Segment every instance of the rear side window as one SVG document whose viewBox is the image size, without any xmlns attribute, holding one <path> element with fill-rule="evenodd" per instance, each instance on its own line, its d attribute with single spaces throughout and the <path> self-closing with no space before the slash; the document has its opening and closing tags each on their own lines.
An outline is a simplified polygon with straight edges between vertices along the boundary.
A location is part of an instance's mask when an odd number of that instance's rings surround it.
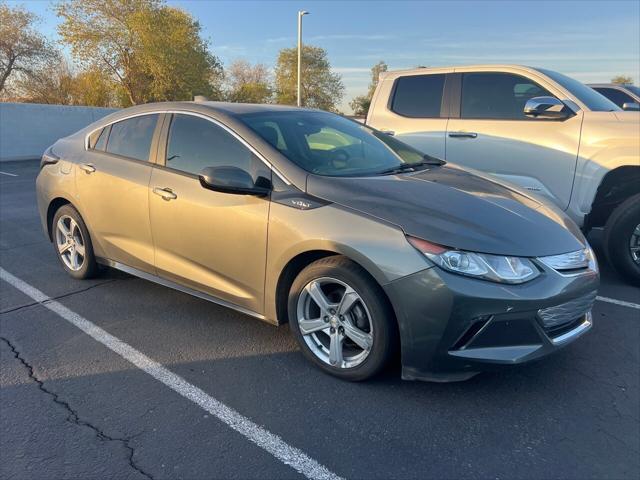
<svg viewBox="0 0 640 480">
<path fill-rule="evenodd" d="M 181 171 L 198 175 L 205 167 L 226 166 L 233 166 L 241 168 L 256 177 L 254 165 L 255 159 L 251 151 L 225 129 L 205 119 L 190 115 L 174 114 L 169 131 L 166 158 L 166 166 Z"/>
<path fill-rule="evenodd" d="M 524 114 L 524 108 L 527 101 L 532 98 L 540 96 L 553 96 L 548 91 L 527 78 L 517 75 L 502 73 L 484 72 L 480 73 L 465 73 L 463 77 L 462 89 L 461 112 L 461 118 L 519 120 L 530 120 Z"/>
<path fill-rule="evenodd" d="M 622 91 L 617 89 L 597 87 L 593 90 L 595 90 L 603 95 L 621 108 L 625 103 L 634 102 L 636 101 L 629 95 Z"/>
<path fill-rule="evenodd" d="M 148 161 L 149 157 L 152 139 L 156 127 L 158 116 L 157 114 L 149 114 L 135 117 L 112 124 L 106 148 L 107 152 L 142 161 Z"/>
<path fill-rule="evenodd" d="M 396 80 L 392 102 L 391 110 L 396 113 L 403 116 L 415 118 L 436 118 L 440 117 L 444 84 L 445 82 L 445 74 L 435 74 L 431 75 L 417 75 L 401 77 Z"/>
<path fill-rule="evenodd" d="M 106 145 L 109 131 L 110 127 L 109 126 L 104 128 L 100 131 L 94 146 L 92 148 L 96 150 L 103 151 L 105 150 Z"/>
</svg>

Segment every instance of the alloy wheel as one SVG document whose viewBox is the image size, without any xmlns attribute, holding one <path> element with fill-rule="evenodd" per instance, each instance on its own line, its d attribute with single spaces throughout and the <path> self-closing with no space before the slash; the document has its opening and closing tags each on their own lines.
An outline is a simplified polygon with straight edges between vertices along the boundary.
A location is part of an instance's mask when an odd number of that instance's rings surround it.
<svg viewBox="0 0 640 480">
<path fill-rule="evenodd" d="M 305 342 L 314 355 L 326 364 L 343 369 L 352 368 L 361 364 L 370 354 L 374 339 L 373 325 L 369 311 L 364 301 L 356 291 L 346 283 L 335 278 L 323 277 L 311 281 L 303 289 L 297 301 L 297 316 L 299 328 Z"/>
<path fill-rule="evenodd" d="M 640 223 L 635 228 L 631 235 L 629 245 L 630 252 L 633 260 L 637 265 L 640 265 Z"/>
<path fill-rule="evenodd" d="M 67 215 L 63 215 L 58 220 L 56 227 L 56 245 L 61 259 L 68 268 L 73 271 L 77 271 L 81 269 L 85 261 L 85 243 L 82 232 L 77 223 L 73 218 Z"/>
</svg>

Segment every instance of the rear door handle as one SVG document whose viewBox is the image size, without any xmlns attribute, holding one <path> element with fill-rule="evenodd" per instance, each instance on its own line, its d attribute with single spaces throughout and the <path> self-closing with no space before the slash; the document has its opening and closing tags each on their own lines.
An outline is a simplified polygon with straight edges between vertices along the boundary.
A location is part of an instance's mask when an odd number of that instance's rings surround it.
<svg viewBox="0 0 640 480">
<path fill-rule="evenodd" d="M 90 174 L 96 171 L 96 168 L 91 164 L 80 164 L 79 167 L 81 169 L 87 173 L 88 174 Z"/>
<path fill-rule="evenodd" d="M 450 132 L 449 131 L 448 136 L 452 138 L 477 138 L 477 133 L 473 132 L 469 132 L 459 131 L 457 132 Z"/>
<path fill-rule="evenodd" d="M 153 193 L 162 197 L 163 199 L 167 201 L 172 200 L 177 198 L 177 196 L 170 188 L 166 187 L 164 188 L 157 187 L 153 188 Z"/>
</svg>

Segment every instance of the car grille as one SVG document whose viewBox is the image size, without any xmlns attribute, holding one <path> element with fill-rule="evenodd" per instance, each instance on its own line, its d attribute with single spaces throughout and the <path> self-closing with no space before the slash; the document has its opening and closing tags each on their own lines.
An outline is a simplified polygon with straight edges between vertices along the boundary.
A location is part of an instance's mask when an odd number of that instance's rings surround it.
<svg viewBox="0 0 640 480">
<path fill-rule="evenodd" d="M 583 296 L 562 304 L 547 308 L 538 310 L 538 317 L 542 322 L 545 329 L 552 331 L 560 328 L 569 323 L 574 322 L 582 317 L 591 310 L 596 298 L 597 292 L 593 291 Z"/>
</svg>

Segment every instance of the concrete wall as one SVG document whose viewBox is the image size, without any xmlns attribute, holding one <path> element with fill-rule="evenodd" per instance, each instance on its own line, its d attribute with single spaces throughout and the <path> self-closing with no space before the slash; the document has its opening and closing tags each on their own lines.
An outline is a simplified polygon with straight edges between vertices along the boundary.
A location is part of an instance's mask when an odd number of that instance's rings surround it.
<svg viewBox="0 0 640 480">
<path fill-rule="evenodd" d="M 107 108 L 17 103 L 0 103 L 0 161 L 22 160 L 40 158 L 45 149 L 58 139 L 73 133 L 104 116 L 116 110 Z"/>
</svg>

